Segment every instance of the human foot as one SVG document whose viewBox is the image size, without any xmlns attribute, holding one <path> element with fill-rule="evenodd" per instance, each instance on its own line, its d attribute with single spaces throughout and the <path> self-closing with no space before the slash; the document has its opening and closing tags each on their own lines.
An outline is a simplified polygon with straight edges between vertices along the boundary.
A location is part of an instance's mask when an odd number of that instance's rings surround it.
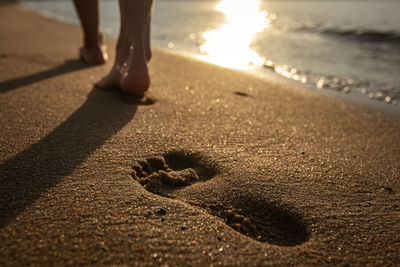
<svg viewBox="0 0 400 267">
<path fill-rule="evenodd" d="M 97 65 L 104 64 L 108 59 L 108 55 L 106 50 L 106 46 L 107 45 L 103 44 L 102 36 L 100 35 L 97 43 L 93 45 L 89 45 L 85 44 L 84 46 L 80 48 L 79 52 L 80 56 L 80 59 L 85 62 L 92 65 Z"/>
<path fill-rule="evenodd" d="M 150 79 L 148 71 L 146 53 L 141 49 L 137 49 L 136 52 L 132 46 L 129 50 L 129 54 L 125 60 L 121 59 L 117 55 L 117 60 L 109 74 L 107 75 L 101 80 L 95 84 L 96 88 L 105 90 L 112 89 L 119 89 L 130 94 L 138 96 L 143 96 L 148 89 L 150 85 Z"/>
<path fill-rule="evenodd" d="M 85 47 L 81 47 L 79 51 L 80 57 L 81 60 L 89 64 L 94 65 L 98 65 L 103 64 L 107 61 L 108 57 L 107 53 L 103 49 L 99 48 L 89 49 Z"/>
</svg>

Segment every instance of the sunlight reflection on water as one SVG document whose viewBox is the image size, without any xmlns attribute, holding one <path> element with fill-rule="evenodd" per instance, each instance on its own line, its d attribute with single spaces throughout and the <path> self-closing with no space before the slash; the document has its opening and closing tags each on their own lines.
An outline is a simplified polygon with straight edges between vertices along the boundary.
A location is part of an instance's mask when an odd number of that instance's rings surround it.
<svg viewBox="0 0 400 267">
<path fill-rule="evenodd" d="M 215 9 L 225 15 L 227 21 L 219 28 L 208 31 L 203 34 L 204 42 L 200 47 L 201 55 L 201 59 L 211 63 L 230 68 L 244 70 L 249 69 L 252 65 L 257 66 L 263 66 L 265 60 L 255 51 L 251 47 L 252 42 L 256 34 L 263 31 L 265 28 L 269 27 L 270 21 L 267 17 L 268 12 L 259 10 L 260 0 L 222 0 L 217 5 Z"/>
</svg>

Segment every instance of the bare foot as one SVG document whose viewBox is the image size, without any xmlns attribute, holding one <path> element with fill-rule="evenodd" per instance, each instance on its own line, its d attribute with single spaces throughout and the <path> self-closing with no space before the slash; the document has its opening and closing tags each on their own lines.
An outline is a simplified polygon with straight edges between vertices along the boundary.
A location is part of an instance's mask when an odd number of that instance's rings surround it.
<svg viewBox="0 0 400 267">
<path fill-rule="evenodd" d="M 121 62 L 116 62 L 109 74 L 105 76 L 102 80 L 95 84 L 96 88 L 104 90 L 115 89 L 119 89 L 130 94 L 138 96 L 143 96 L 148 89 L 150 85 L 150 79 L 148 71 L 146 53 L 143 51 L 135 51 L 131 48 L 127 59 Z"/>
<path fill-rule="evenodd" d="M 80 48 L 79 52 L 80 56 L 80 59 L 85 62 L 92 65 L 97 65 L 104 64 L 108 59 L 108 54 L 107 54 L 105 45 L 100 46 L 102 47 L 97 47 L 90 49 L 89 49 L 85 47 Z"/>
<path fill-rule="evenodd" d="M 106 63 L 108 59 L 108 55 L 106 50 L 106 46 L 103 42 L 103 38 L 101 34 L 100 34 L 98 38 L 98 42 L 94 45 L 89 46 L 85 44 L 79 51 L 80 57 L 80 59 L 89 64 L 94 65 L 98 65 Z"/>
</svg>

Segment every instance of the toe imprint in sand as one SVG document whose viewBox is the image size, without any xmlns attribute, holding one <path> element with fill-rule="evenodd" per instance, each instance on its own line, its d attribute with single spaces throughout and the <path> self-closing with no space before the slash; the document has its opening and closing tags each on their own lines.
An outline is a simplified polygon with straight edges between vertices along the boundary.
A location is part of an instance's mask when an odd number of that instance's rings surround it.
<svg viewBox="0 0 400 267">
<path fill-rule="evenodd" d="M 194 205 L 203 209 L 212 215 L 219 217 L 229 226 L 236 231 L 257 241 L 284 246 L 295 246 L 303 243 L 309 239 L 309 232 L 306 225 L 299 215 L 275 204 L 266 202 L 262 199 L 258 200 L 256 196 L 247 195 L 239 198 L 233 197 L 229 201 L 229 205 L 223 207 L 220 202 L 214 205 L 206 204 L 203 199 L 194 200 L 190 200 L 190 204 Z M 218 167 L 205 157 L 199 153 L 191 153 L 184 151 L 172 151 L 160 156 L 150 158 L 146 160 L 138 160 L 133 166 L 132 177 L 144 187 L 148 191 L 165 197 L 174 198 L 173 192 L 199 182 L 204 182 L 211 179 L 220 173 Z"/>
<path fill-rule="evenodd" d="M 139 160 L 133 166 L 132 177 L 149 191 L 164 196 L 168 196 L 167 193 L 198 182 L 209 180 L 219 173 L 217 167 L 205 162 L 200 154 L 192 153 L 187 153 L 183 151 L 171 151 L 162 156 L 150 158 L 146 160 Z"/>
</svg>

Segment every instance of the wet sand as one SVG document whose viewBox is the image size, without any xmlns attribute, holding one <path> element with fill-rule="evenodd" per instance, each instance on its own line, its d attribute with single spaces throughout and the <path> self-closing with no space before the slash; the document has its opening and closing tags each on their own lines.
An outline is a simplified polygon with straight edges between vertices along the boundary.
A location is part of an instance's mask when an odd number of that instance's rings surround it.
<svg viewBox="0 0 400 267">
<path fill-rule="evenodd" d="M 0 10 L 0 122 L 2 126 L 0 133 L 0 265 L 67 265 L 90 264 L 164 265 L 232 265 L 236 266 L 267 265 L 342 265 L 346 264 L 395 265 L 400 263 L 400 179 L 400 124 L 399 120 L 336 97 L 323 95 L 282 82 L 261 80 L 240 72 L 229 70 L 155 49 L 150 66 L 152 83 L 146 103 L 123 94 L 92 89 L 92 84 L 103 76 L 111 66 L 90 67 L 77 60 L 81 37 L 80 29 L 18 10 L 15 5 L 1 5 Z M 107 40 L 112 59 L 115 40 Z"/>
</svg>

